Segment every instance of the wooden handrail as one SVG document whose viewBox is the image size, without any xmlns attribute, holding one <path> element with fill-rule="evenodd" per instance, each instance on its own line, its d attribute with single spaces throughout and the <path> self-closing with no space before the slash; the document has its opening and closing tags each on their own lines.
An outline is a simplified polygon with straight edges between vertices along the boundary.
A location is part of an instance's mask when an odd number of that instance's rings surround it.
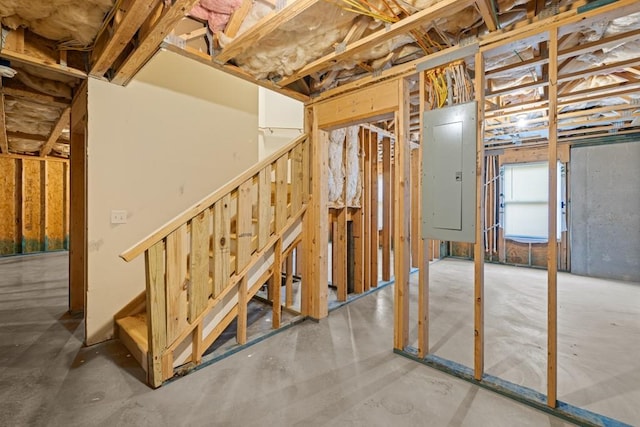
<svg viewBox="0 0 640 427">
<path fill-rule="evenodd" d="M 119 255 L 122 259 L 128 262 L 140 255 L 174 231 L 180 226 L 210 207 L 219 200 L 248 179 L 254 176 L 261 170 L 288 152 L 294 147 L 307 139 L 308 135 L 304 134 L 275 152 L 222 186 L 163 225 L 143 239 Z"/>
</svg>

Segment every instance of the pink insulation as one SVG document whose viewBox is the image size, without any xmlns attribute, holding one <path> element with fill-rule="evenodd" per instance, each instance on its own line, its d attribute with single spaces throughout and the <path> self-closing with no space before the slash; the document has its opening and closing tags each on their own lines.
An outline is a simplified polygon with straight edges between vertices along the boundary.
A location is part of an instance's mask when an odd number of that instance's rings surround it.
<svg viewBox="0 0 640 427">
<path fill-rule="evenodd" d="M 200 2 L 193 8 L 189 14 L 195 18 L 207 21 L 212 32 L 223 31 L 227 24 L 232 13 L 242 5 L 242 0 L 200 0 Z"/>
</svg>

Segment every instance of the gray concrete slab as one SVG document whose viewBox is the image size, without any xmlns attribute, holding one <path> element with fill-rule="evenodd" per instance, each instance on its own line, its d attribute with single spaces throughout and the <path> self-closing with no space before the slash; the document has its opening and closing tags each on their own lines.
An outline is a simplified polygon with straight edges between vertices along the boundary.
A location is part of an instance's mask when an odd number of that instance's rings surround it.
<svg viewBox="0 0 640 427">
<path fill-rule="evenodd" d="M 0 425 L 67 426 L 176 426 L 220 425 L 239 426 L 263 425 L 438 426 L 559 426 L 568 424 L 551 416 L 391 353 L 393 288 L 389 287 L 337 310 L 320 323 L 305 322 L 222 361 L 153 391 L 142 382 L 143 372 L 118 341 L 82 348 L 82 322 L 66 315 L 66 257 L 59 254 L 0 260 Z M 447 311 L 434 312 L 435 320 L 445 320 Z"/>
</svg>

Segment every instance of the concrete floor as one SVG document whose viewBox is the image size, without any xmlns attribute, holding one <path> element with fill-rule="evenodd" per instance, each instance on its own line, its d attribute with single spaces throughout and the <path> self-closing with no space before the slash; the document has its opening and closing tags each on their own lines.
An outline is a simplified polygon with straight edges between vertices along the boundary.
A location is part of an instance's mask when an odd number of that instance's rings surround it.
<svg viewBox="0 0 640 427">
<path fill-rule="evenodd" d="M 555 418 L 397 355 L 391 353 L 393 288 L 389 287 L 334 311 L 329 318 L 318 323 L 307 321 L 211 366 L 152 391 L 142 381 L 144 374 L 122 345 L 114 341 L 86 348 L 82 348 L 83 321 L 65 314 L 67 299 L 67 258 L 64 253 L 16 258 L 0 259 L 0 425 L 10 426 L 173 425 L 346 425 L 387 426 L 391 425 L 476 426 L 561 426 L 567 424 Z M 434 309 L 432 329 L 434 347 L 445 357 L 457 335 L 451 329 L 463 321 L 447 321 L 449 310 Z M 466 274 L 467 262 L 447 261 L 434 264 L 432 305 L 438 304 L 442 292 L 447 302 L 457 300 L 465 292 L 450 294 L 435 287 L 439 268 L 460 263 L 460 272 Z M 627 384 L 620 390 L 634 397 L 640 383 L 631 371 L 636 366 L 632 364 L 618 368 L 624 375 L 614 378 L 616 383 Z M 593 384 L 607 383 L 588 373 L 582 399 L 603 400 L 598 386 L 589 393 Z M 491 368 L 508 372 L 505 366 L 517 366 L 510 352 L 486 365 Z M 509 300 L 498 305 L 505 308 L 525 304 Z M 625 329 L 624 319 L 606 319 Z M 584 386 L 579 383 L 574 397 L 578 399 Z M 640 421 L 636 411 L 627 421 Z M 591 324 L 584 324 L 579 330 L 590 331 Z M 629 311 L 631 323 L 639 318 Z M 600 302 L 601 295 L 593 295 L 594 300 Z"/>
</svg>

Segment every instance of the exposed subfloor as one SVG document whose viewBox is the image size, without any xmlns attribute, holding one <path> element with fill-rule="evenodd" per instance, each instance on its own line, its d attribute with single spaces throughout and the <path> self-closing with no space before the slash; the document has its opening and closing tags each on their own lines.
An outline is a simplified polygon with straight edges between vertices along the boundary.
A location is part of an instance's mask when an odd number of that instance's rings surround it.
<svg viewBox="0 0 640 427">
<path fill-rule="evenodd" d="M 66 314 L 66 255 L 59 254 L 0 259 L 0 425 L 63 425 L 67 426 L 108 425 L 347 425 L 521 426 L 566 425 L 563 421 L 392 353 L 393 286 L 388 287 L 334 311 L 329 318 L 318 323 L 306 321 L 204 369 L 195 372 L 153 391 L 143 383 L 144 372 L 117 341 L 81 348 L 83 322 Z M 591 348 L 600 351 L 593 359 L 611 359 L 617 370 L 597 376 L 590 371 L 581 376 L 571 367 L 568 378 L 577 383 L 570 390 L 561 385 L 561 398 L 571 393 L 586 406 L 599 404 L 603 413 L 631 423 L 640 423 L 639 409 L 611 404 L 622 396 L 631 399 L 639 393 L 638 362 L 627 361 L 637 352 L 640 317 L 637 286 L 614 282 L 615 290 L 596 292 L 597 284 L 607 282 L 578 278 L 578 283 L 588 283 L 589 288 L 575 295 L 589 295 L 596 304 L 605 304 L 621 288 L 633 290 L 621 302 L 624 314 L 615 315 L 603 309 L 579 309 L 580 319 L 561 314 L 561 338 L 568 321 L 578 320 L 573 329 L 595 334 L 597 343 L 580 348 L 577 358 Z M 453 329 L 464 326 L 461 301 L 471 287 L 472 263 L 450 260 L 432 264 L 432 347 L 445 358 L 464 334 Z M 523 307 L 514 315 L 514 323 L 544 315 L 544 308 L 523 297 L 494 297 L 499 303 L 496 315 Z M 495 350 L 488 344 L 488 368 L 499 375 L 518 370 L 516 348 L 502 352 L 496 359 Z M 492 297 L 494 269 L 503 277 L 511 269 L 524 287 L 530 274 L 544 281 L 545 271 L 487 266 L 487 301 Z M 616 323 L 616 332 L 624 328 L 619 346 L 608 348 L 614 338 L 607 329 L 601 330 L 584 316 L 606 313 L 606 324 Z M 490 319 L 494 311 L 488 309 L 487 334 L 495 331 Z M 522 375 L 540 376 L 544 369 L 526 370 Z M 525 335 L 534 329 L 527 320 L 520 334 Z M 561 306 L 574 307 L 566 301 L 561 290 Z M 435 307 L 440 303 L 453 304 L 448 310 Z M 513 347 L 525 337 L 511 337 Z M 616 361 L 623 347 L 628 355 Z M 561 356 L 561 380 L 566 363 Z M 450 276 L 453 282 L 442 282 L 440 277 Z M 457 352 L 463 355 L 469 339 Z M 456 281 L 458 273 L 469 281 Z M 440 289 L 437 283 L 449 283 Z"/>
</svg>

